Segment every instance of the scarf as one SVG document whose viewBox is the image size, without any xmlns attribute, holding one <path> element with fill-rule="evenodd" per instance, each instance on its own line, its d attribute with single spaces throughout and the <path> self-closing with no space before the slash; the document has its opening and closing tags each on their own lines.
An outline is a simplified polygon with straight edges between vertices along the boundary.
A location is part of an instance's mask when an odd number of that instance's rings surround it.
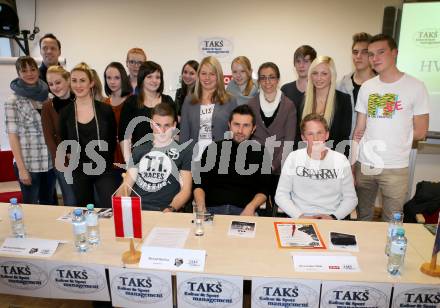
<svg viewBox="0 0 440 308">
<path fill-rule="evenodd" d="M 262 90 L 259 95 L 261 109 L 266 117 L 272 117 L 278 106 L 280 102 L 282 92 L 279 90 L 277 90 L 277 93 L 273 102 L 271 103 L 267 101 Z"/>
<path fill-rule="evenodd" d="M 26 98 L 42 102 L 46 101 L 48 97 L 48 87 L 46 83 L 39 79 L 36 85 L 29 85 L 25 83 L 22 79 L 18 78 L 12 80 L 10 84 L 10 88 L 18 95 Z"/>
</svg>

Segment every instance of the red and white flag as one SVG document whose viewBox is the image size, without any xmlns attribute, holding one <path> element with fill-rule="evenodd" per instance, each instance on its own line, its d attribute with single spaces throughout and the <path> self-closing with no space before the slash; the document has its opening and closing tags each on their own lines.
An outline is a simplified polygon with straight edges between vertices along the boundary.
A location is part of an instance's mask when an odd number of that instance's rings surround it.
<svg viewBox="0 0 440 308">
<path fill-rule="evenodd" d="M 113 212 L 115 228 L 115 237 L 134 238 L 142 239 L 142 231 L 141 208 L 141 200 L 139 196 L 132 197 L 112 196 Z"/>
</svg>

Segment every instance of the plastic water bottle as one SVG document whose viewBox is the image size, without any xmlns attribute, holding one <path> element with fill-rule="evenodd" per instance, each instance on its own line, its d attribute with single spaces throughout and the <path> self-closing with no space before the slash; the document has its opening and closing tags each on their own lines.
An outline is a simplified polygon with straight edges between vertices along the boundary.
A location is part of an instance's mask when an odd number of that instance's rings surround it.
<svg viewBox="0 0 440 308">
<path fill-rule="evenodd" d="M 84 217 L 82 213 L 82 209 L 79 209 L 79 208 L 74 210 L 74 214 L 72 218 L 73 231 L 74 237 L 74 244 L 78 251 L 81 252 L 85 252 L 88 250 L 87 235 L 87 225 Z"/>
<path fill-rule="evenodd" d="M 398 228 L 396 234 L 392 239 L 390 247 L 390 253 L 388 258 L 388 262 L 387 269 L 389 273 L 394 276 L 400 275 L 402 271 L 404 264 L 405 255 L 407 246 L 407 240 L 405 236 L 405 232 L 403 228 Z"/>
<path fill-rule="evenodd" d="M 99 224 L 98 219 L 98 213 L 94 211 L 94 205 L 92 204 L 88 204 L 87 207 L 87 211 L 85 215 L 85 219 L 87 224 L 87 235 L 88 243 L 91 245 L 98 245 L 100 242 Z"/>
<path fill-rule="evenodd" d="M 387 236 L 387 240 L 385 248 L 385 255 L 389 255 L 391 240 L 392 242 L 392 237 L 396 235 L 396 232 L 398 228 L 402 226 L 402 214 L 399 212 L 394 212 L 388 226 Z"/>
<path fill-rule="evenodd" d="M 11 198 L 10 200 L 10 204 L 8 209 L 11 226 L 12 232 L 12 236 L 18 238 L 24 238 L 25 236 L 24 219 L 23 210 L 21 204 L 18 203 L 17 198 Z"/>
</svg>

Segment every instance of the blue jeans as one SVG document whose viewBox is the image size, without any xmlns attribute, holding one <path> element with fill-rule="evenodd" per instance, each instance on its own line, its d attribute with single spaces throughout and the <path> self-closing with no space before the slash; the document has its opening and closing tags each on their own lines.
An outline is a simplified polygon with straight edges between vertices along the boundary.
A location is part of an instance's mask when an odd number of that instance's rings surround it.
<svg viewBox="0 0 440 308">
<path fill-rule="evenodd" d="M 54 168 L 54 171 L 60 187 L 61 189 L 63 200 L 63 204 L 66 206 L 74 206 L 77 204 L 73 188 L 73 184 L 69 184 L 67 183 L 65 178 L 64 173 Z"/>
<path fill-rule="evenodd" d="M 208 212 L 212 214 L 229 215 L 240 215 L 244 208 L 238 207 L 234 205 L 223 205 L 219 206 L 211 206 L 213 207 L 208 206 L 207 208 Z"/>
<path fill-rule="evenodd" d="M 22 193 L 23 203 L 32 204 L 37 204 L 56 205 L 55 192 L 56 176 L 53 169 L 48 170 L 50 171 L 44 172 L 29 172 L 32 181 L 31 185 L 24 185 L 19 181 L 20 188 Z M 18 180 L 19 178 L 18 169 L 15 162 L 14 164 L 14 172 Z"/>
</svg>

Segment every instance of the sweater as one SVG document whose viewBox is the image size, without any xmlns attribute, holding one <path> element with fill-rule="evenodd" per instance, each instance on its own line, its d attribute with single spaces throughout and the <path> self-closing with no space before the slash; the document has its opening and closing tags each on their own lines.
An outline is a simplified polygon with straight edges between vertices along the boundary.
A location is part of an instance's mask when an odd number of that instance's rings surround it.
<svg viewBox="0 0 440 308">
<path fill-rule="evenodd" d="M 231 80 L 228 85 L 226 89 L 229 92 L 235 97 L 237 101 L 237 105 L 240 105 L 247 104 L 250 99 L 251 99 L 258 94 L 258 89 L 256 81 L 254 81 L 253 85 L 250 92 L 248 96 L 245 96 L 242 92 L 240 88 L 234 80 Z"/>
<path fill-rule="evenodd" d="M 290 149 L 293 149 L 293 143 L 295 139 L 296 129 L 296 122 L 297 118 L 296 113 L 296 108 L 293 102 L 282 93 L 280 103 L 275 117 L 269 127 L 266 127 L 260 112 L 261 108 L 260 103 L 259 96 L 256 96 L 247 103 L 254 113 L 256 121 L 256 129 L 252 137 L 252 138 L 265 146 L 269 151 L 274 141 L 266 143 L 267 138 L 273 137 L 275 141 L 281 142 L 281 145 L 273 148 L 272 170 L 274 174 L 280 174 L 282 162 L 282 157 L 286 142 L 291 141 Z M 285 150 L 290 151 L 288 145 Z"/>
<path fill-rule="evenodd" d="M 312 160 L 307 153 L 307 149 L 305 148 L 293 152 L 288 156 L 283 166 L 275 197 L 276 204 L 290 217 L 297 218 L 303 214 L 307 213 L 324 214 L 333 214 L 338 219 L 343 219 L 353 211 L 357 204 L 357 198 L 354 186 L 352 173 L 350 164 L 345 156 L 329 149 L 323 160 Z"/>
<path fill-rule="evenodd" d="M 253 149 L 248 145 L 246 149 L 245 156 L 238 155 L 238 159 L 244 159 L 244 161 L 239 160 L 236 167 L 237 155 L 237 151 L 241 143 L 240 144 L 230 140 L 223 140 L 211 144 L 203 153 L 200 166 L 210 166 L 214 163 L 213 167 L 208 171 L 200 170 L 200 184 L 196 183 L 194 187 L 203 189 L 205 193 L 205 199 L 207 207 L 212 207 L 224 205 L 232 205 L 243 208 L 259 193 L 267 195 L 267 189 L 269 181 L 268 175 L 262 174 L 261 170 L 263 162 L 264 150 L 263 146 L 259 151 Z M 258 167 L 252 174 L 243 174 L 237 170 L 237 166 L 242 166 L 243 170 Z M 209 149 L 216 146 L 215 157 L 211 156 Z M 226 152 L 230 144 L 231 149 L 230 152 L 221 158 L 222 150 Z M 242 146 L 252 143 L 257 145 L 257 141 L 249 140 Z M 227 170 L 223 165 L 223 161 L 228 161 Z M 222 160 L 222 166 L 219 165 Z M 215 162 L 211 161 L 215 158 Z M 240 161 L 244 163 L 240 165 Z"/>
</svg>

